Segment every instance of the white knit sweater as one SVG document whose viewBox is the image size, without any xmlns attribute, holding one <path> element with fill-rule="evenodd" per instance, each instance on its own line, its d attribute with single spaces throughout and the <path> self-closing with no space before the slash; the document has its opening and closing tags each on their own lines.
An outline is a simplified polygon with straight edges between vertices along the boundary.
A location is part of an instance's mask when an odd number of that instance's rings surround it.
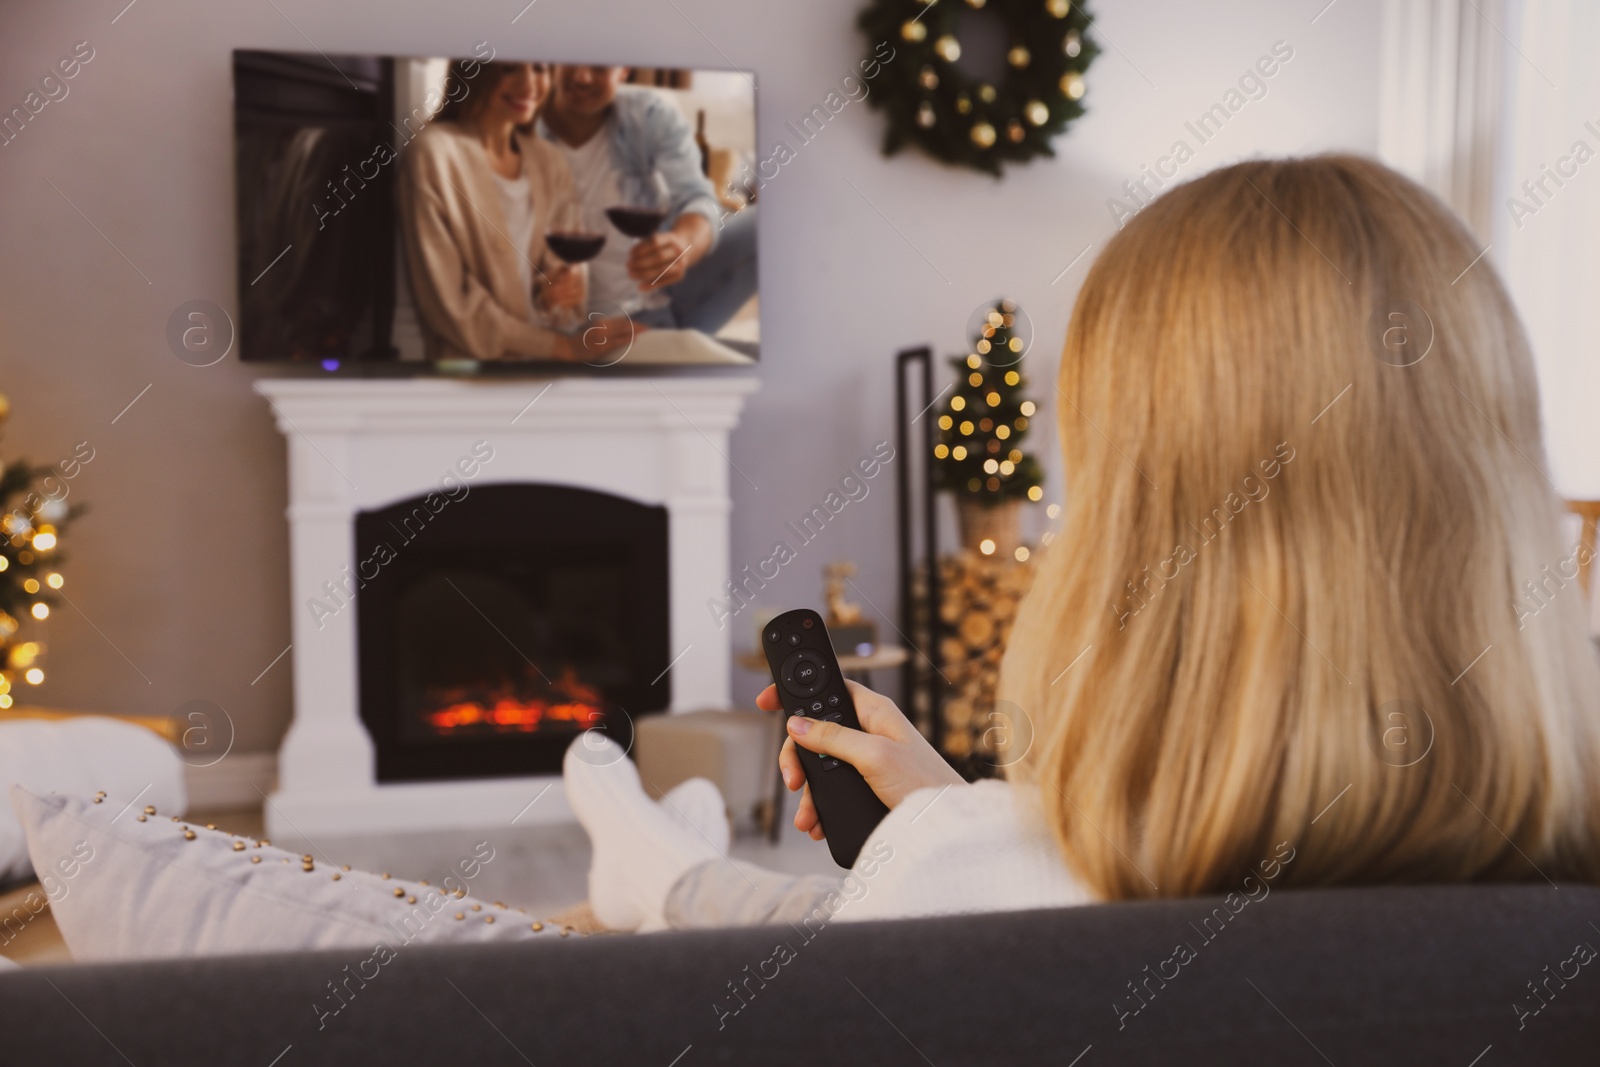
<svg viewBox="0 0 1600 1067">
<path fill-rule="evenodd" d="M 1067 869 L 1032 790 L 1018 789 L 1005 782 L 989 780 L 969 785 L 922 789 L 911 794 L 884 818 L 865 844 L 841 891 L 846 901 L 835 918 L 856 921 L 1070 906 L 1092 903 L 1094 899 Z"/>
</svg>

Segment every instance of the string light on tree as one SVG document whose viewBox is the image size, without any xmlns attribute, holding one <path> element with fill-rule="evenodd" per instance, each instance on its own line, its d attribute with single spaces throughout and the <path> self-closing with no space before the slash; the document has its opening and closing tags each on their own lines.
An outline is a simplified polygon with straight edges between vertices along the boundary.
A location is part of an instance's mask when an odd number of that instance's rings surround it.
<svg viewBox="0 0 1600 1067">
<path fill-rule="evenodd" d="M 40 630 L 65 580 L 59 569 L 61 539 L 69 521 L 80 512 L 59 496 L 62 480 L 52 468 L 31 466 L 26 460 L 0 461 L 0 710 L 14 706 L 14 687 L 20 683 L 38 687 L 47 677 L 41 665 L 46 645 L 34 634 L 23 635 L 24 619 L 31 619 L 29 630 Z M 9 414 L 9 402 L 0 394 L 0 425 Z"/>
<path fill-rule="evenodd" d="M 1021 395 L 1027 381 L 1019 367 L 1027 342 L 1017 331 L 1019 310 L 1011 300 L 1001 300 L 981 310 L 972 342 L 972 352 L 952 360 L 958 383 L 937 417 L 938 439 L 933 451 L 935 480 L 939 488 L 953 492 L 963 510 L 963 530 L 983 522 L 970 514 L 973 507 L 991 511 L 1011 504 L 1042 499 L 1042 472 L 1036 459 L 1020 447 L 1037 407 Z M 967 542 L 983 554 L 1013 553 L 1018 546 L 1001 543 L 1016 538 L 975 536 Z"/>
</svg>

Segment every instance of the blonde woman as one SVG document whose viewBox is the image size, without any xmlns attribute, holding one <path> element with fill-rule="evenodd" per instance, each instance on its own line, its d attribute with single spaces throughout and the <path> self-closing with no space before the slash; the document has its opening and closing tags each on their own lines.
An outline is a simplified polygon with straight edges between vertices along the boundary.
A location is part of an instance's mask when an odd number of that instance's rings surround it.
<svg viewBox="0 0 1600 1067">
<path fill-rule="evenodd" d="M 582 359 L 607 346 L 613 331 L 624 341 L 632 334 L 626 323 L 586 323 L 582 341 L 552 328 L 552 318 L 564 311 L 575 316 L 585 304 L 583 273 L 556 260 L 546 247 L 545 234 L 553 215 L 573 198 L 572 174 L 555 148 L 533 134 L 533 121 L 550 94 L 550 66 L 542 63 L 454 61 L 449 65 L 442 108 L 402 154 L 400 213 L 409 279 L 430 360 Z"/>
<path fill-rule="evenodd" d="M 596 847 L 590 887 L 600 920 L 627 928 L 779 921 L 819 914 L 864 919 L 1204 894 L 1256 899 L 1273 888 L 1395 882 L 1600 881 L 1600 663 L 1571 590 L 1529 613 L 1524 586 L 1573 553 L 1558 540 L 1560 512 L 1543 464 L 1536 386 L 1527 342 L 1502 284 L 1478 256 L 1479 243 L 1432 195 L 1373 161 L 1336 156 L 1239 164 L 1172 189 L 1109 241 L 1077 297 L 1060 368 L 1060 434 L 1067 487 L 1065 526 L 1042 560 L 1003 661 L 1000 694 L 1031 729 L 1014 730 L 1005 782 L 961 783 L 887 699 L 856 689 L 864 733 L 792 717 L 781 767 L 791 790 L 803 786 L 793 744 L 854 763 L 890 809 L 847 878 L 794 880 L 727 861 L 704 785 L 683 788 L 670 810 L 646 800 L 627 761 L 608 763 L 605 746 L 573 746 L 566 787 Z M 803 797 L 795 825 L 819 838 L 815 811 Z"/>
</svg>

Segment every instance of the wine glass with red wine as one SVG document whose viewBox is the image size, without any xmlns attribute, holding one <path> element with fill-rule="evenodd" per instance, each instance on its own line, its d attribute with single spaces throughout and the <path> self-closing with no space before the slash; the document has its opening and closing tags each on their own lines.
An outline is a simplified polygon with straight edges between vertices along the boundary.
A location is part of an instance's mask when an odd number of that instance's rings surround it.
<svg viewBox="0 0 1600 1067">
<path fill-rule="evenodd" d="M 553 212 L 546 233 L 546 243 L 554 255 L 572 266 L 589 261 L 599 254 L 607 241 L 604 231 L 595 226 L 587 224 L 581 205 L 575 202 L 568 202 Z"/>
<path fill-rule="evenodd" d="M 607 239 L 602 226 L 592 219 L 579 202 L 569 201 L 559 206 L 552 212 L 545 235 L 546 245 L 554 255 L 568 265 L 577 267 L 593 259 L 602 251 Z M 569 309 L 564 308 L 552 311 L 552 318 L 558 329 L 571 330 L 583 322 L 583 308 Z"/>
<path fill-rule="evenodd" d="M 621 201 L 606 209 L 605 214 L 613 226 L 624 235 L 638 241 L 645 240 L 659 231 L 667 217 L 670 200 L 666 181 L 660 173 L 652 170 L 642 174 L 625 174 L 619 177 L 617 189 Z M 648 289 L 648 279 L 636 279 L 638 293 L 622 301 L 622 309 L 629 314 L 667 306 L 671 301 L 664 291 Z"/>
<path fill-rule="evenodd" d="M 668 200 L 665 180 L 659 172 L 653 170 L 644 174 L 623 175 L 619 178 L 618 187 L 622 202 L 606 209 L 607 217 L 620 232 L 636 240 L 647 238 L 659 230 L 667 215 Z"/>
</svg>

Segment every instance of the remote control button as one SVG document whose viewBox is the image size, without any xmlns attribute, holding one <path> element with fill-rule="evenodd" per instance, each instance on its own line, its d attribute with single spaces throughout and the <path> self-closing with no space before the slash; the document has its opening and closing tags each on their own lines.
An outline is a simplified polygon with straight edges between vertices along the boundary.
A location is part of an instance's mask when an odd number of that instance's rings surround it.
<svg viewBox="0 0 1600 1067">
<path fill-rule="evenodd" d="M 825 705 L 820 701 L 816 701 L 811 704 L 811 711 L 814 713 L 819 713 L 823 711 Z"/>
<path fill-rule="evenodd" d="M 814 650 L 802 649 L 791 654 L 784 662 L 779 672 L 781 686 L 789 695 L 808 701 L 817 696 L 829 683 L 831 673 L 824 655 Z"/>
<path fill-rule="evenodd" d="M 827 703 L 829 707 L 836 707 L 840 706 L 842 702 L 841 697 L 837 694 L 832 694 L 827 699 Z"/>
<path fill-rule="evenodd" d="M 834 712 L 828 714 L 823 717 L 823 721 L 826 721 L 836 723 L 842 723 L 843 717 L 843 712 Z"/>
<path fill-rule="evenodd" d="M 826 758 L 822 763 L 823 770 L 830 771 L 841 766 L 841 761 L 835 758 Z"/>
<path fill-rule="evenodd" d="M 792 634 L 789 635 L 788 642 L 791 646 L 797 646 L 801 643 L 801 638 L 799 634 Z"/>
<path fill-rule="evenodd" d="M 767 632 L 767 640 L 771 643 L 776 643 L 780 641 L 782 637 L 781 631 L 777 629 L 772 629 Z"/>
</svg>

